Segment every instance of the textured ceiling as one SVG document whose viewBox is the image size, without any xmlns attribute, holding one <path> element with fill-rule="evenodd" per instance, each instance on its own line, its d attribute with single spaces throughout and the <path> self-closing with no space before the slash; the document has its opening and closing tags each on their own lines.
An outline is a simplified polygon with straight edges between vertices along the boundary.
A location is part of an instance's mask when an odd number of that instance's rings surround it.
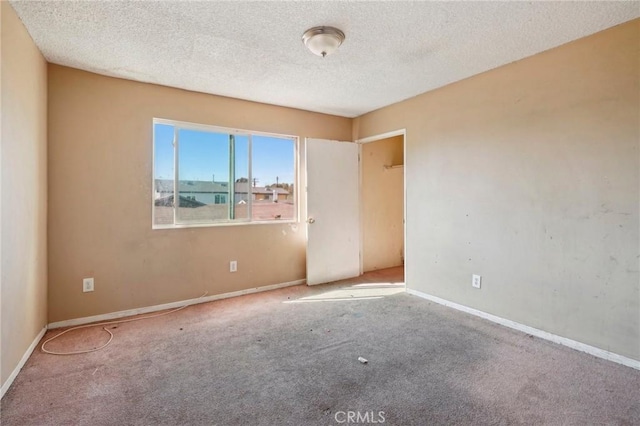
<svg viewBox="0 0 640 426">
<path fill-rule="evenodd" d="M 640 16 L 640 2 L 273 2 L 95 1 L 91 2 L 29 1 L 10 1 L 48 61 L 101 74 L 267 103 L 350 117 L 359 115 L 548 49 Z M 336 54 L 323 59 L 307 51 L 300 38 L 308 27 L 331 24 L 345 31 L 346 41 Z"/>
</svg>

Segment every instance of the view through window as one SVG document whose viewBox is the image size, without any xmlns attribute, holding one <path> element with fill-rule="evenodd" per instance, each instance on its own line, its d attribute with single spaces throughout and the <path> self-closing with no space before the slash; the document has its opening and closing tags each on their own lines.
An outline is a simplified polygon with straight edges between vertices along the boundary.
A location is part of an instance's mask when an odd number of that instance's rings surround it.
<svg viewBox="0 0 640 426">
<path fill-rule="evenodd" d="M 154 120 L 153 225 L 159 227 L 186 225 L 295 220 L 296 214 L 295 184 L 296 174 L 295 163 L 297 140 L 291 137 L 261 134 L 160 120 Z"/>
</svg>

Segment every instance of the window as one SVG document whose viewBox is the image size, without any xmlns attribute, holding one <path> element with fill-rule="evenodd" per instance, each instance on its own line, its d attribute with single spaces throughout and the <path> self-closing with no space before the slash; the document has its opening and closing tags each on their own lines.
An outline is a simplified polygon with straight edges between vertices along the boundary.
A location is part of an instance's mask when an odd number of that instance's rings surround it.
<svg viewBox="0 0 640 426">
<path fill-rule="evenodd" d="M 153 226 L 159 228 L 178 226 L 224 224 L 278 221 L 292 221 L 297 219 L 296 192 L 296 162 L 297 138 L 293 137 L 219 128 L 209 126 L 154 119 L 153 210 Z"/>
</svg>

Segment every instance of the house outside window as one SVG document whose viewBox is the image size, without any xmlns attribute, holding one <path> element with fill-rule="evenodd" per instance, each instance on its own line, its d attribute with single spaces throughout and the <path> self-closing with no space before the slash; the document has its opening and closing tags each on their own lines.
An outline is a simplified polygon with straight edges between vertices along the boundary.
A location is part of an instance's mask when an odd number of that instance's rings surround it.
<svg viewBox="0 0 640 426">
<path fill-rule="evenodd" d="M 153 228 L 280 222 L 285 221 L 297 221 L 298 215 L 296 192 L 298 187 L 296 166 L 298 141 L 296 137 L 230 129 L 154 118 L 153 125 Z"/>
</svg>

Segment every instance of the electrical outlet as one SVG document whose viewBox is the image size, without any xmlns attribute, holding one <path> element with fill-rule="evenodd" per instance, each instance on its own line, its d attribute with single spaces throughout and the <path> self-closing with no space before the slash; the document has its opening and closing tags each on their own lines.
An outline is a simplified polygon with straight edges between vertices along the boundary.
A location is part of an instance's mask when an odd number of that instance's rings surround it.
<svg viewBox="0 0 640 426">
<path fill-rule="evenodd" d="M 230 261 L 229 267 L 229 271 L 232 272 L 237 272 L 237 261 L 233 260 L 235 261 Z"/>
<path fill-rule="evenodd" d="M 94 278 L 84 278 L 83 281 L 83 292 L 93 292 L 94 290 Z"/>
<path fill-rule="evenodd" d="M 479 275 L 474 275 L 476 274 L 472 275 L 472 287 L 479 289 L 481 288 L 481 283 L 482 277 Z"/>
</svg>

